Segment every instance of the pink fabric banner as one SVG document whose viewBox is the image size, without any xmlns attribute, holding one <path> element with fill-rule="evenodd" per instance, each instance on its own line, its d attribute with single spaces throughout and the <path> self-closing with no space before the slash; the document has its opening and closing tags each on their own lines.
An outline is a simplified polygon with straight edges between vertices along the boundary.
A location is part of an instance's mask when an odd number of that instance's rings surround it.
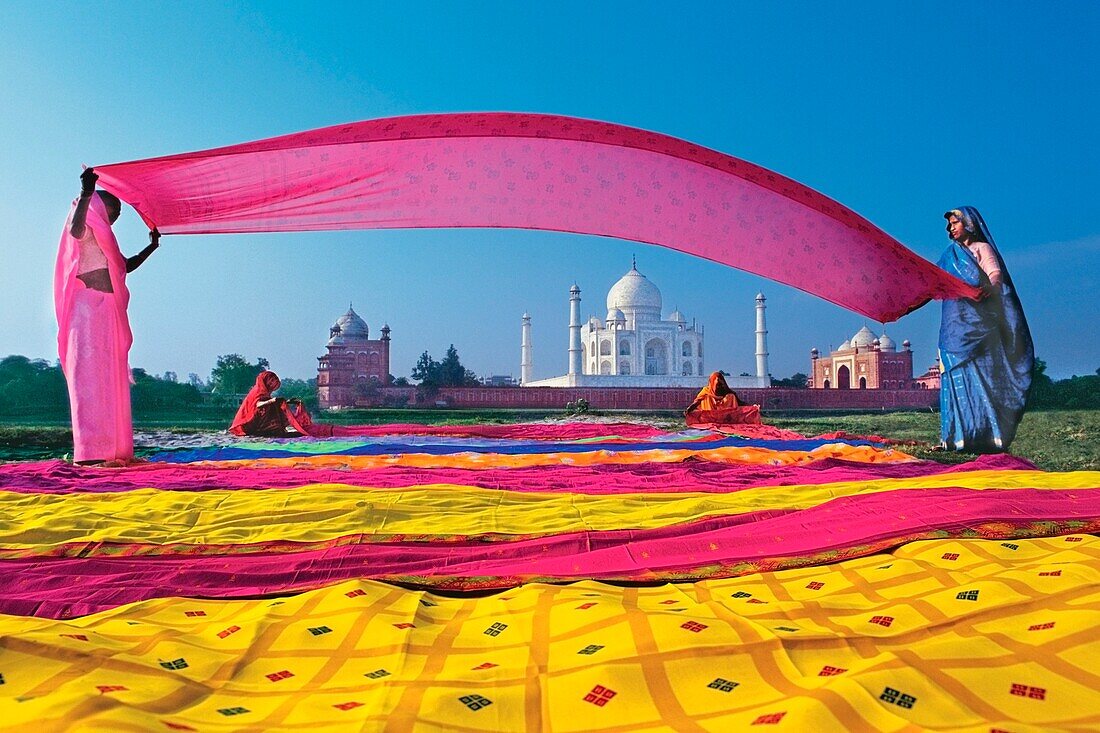
<svg viewBox="0 0 1100 733">
<path fill-rule="evenodd" d="M 148 224 L 166 234 L 405 228 L 486 227 L 537 229 L 607 236 L 664 246 L 785 283 L 882 322 L 891 321 L 935 298 L 976 297 L 978 291 L 923 259 L 855 212 L 799 183 L 751 163 L 676 138 L 613 124 L 558 116 L 510 113 L 472 113 L 411 116 L 358 122 L 210 150 L 96 167 L 101 185 L 132 205 Z"/>
<path fill-rule="evenodd" d="M 877 464 L 857 463 L 830 458 L 804 465 L 774 466 L 754 464 L 726 464 L 703 461 L 643 464 L 472 469 L 391 467 L 351 471 L 330 469 L 215 467 L 180 464 L 136 464 L 123 470 L 76 466 L 60 461 L 0 465 L 0 484 L 4 491 L 23 493 L 116 492 L 147 488 L 176 491 L 196 491 L 230 489 L 255 490 L 299 487 L 308 483 L 332 483 L 377 488 L 394 488 L 430 484 L 450 484 L 514 491 L 598 494 L 699 492 L 724 493 L 761 486 L 813 485 L 837 482 L 925 476 L 980 470 L 1035 470 L 1035 465 L 1009 454 L 983 455 L 971 462 L 950 466 L 929 461 Z"/>
<path fill-rule="evenodd" d="M 0 613 L 60 618 L 86 614 L 145 599 L 172 596 L 243 597 L 316 588 L 352 578 L 368 578 L 456 589 L 504 588 L 539 580 L 569 581 L 587 579 L 646 581 L 695 580 L 824 563 L 873 553 L 914 540 L 955 536 L 997 538 L 1052 535 L 1067 532 L 1093 532 L 1100 529 L 1100 489 L 979 491 L 949 488 L 904 490 L 840 498 L 806 510 L 753 513 L 749 518 L 721 518 L 657 529 L 574 533 L 509 542 L 382 543 L 338 546 L 304 552 L 167 556 L 1 559 Z"/>
</svg>

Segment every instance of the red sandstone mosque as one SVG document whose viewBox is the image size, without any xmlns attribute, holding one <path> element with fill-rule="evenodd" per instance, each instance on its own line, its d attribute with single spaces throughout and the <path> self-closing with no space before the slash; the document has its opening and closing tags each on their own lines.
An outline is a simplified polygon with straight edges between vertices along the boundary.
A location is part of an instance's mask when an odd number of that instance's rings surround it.
<svg viewBox="0 0 1100 733">
<path fill-rule="evenodd" d="M 924 376 L 913 378 L 913 371 L 911 344 L 909 340 L 902 341 L 902 350 L 898 351 L 895 341 L 885 333 L 878 337 L 865 325 L 850 339 L 845 340 L 837 350 L 833 351 L 826 357 L 820 356 L 817 348 L 811 349 L 812 375 L 807 382 L 809 387 L 819 389 L 935 389 L 939 387 L 939 370 L 934 365 Z"/>
<path fill-rule="evenodd" d="M 318 357 L 318 374 L 317 379 L 319 406 L 323 408 L 354 405 L 358 401 L 368 397 L 372 389 L 390 385 L 390 328 L 385 324 L 381 330 L 381 339 L 370 340 L 368 325 L 349 304 L 349 310 L 331 327 L 325 355 Z"/>
</svg>

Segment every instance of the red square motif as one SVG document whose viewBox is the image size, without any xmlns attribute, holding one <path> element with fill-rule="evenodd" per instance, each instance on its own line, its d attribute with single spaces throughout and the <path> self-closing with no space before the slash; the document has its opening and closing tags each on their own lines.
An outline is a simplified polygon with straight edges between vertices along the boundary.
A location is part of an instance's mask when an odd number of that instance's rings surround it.
<svg viewBox="0 0 1100 733">
<path fill-rule="evenodd" d="M 885 627 L 890 627 L 894 621 L 894 617 L 888 616 L 877 615 L 870 618 L 870 623 L 881 625 Z"/>
<path fill-rule="evenodd" d="M 601 685 L 597 685 L 584 697 L 584 701 L 594 704 L 600 707 L 605 706 L 611 699 L 617 695 L 615 691 Z"/>
<path fill-rule="evenodd" d="M 1028 628 L 1028 631 L 1033 631 L 1044 630 L 1052 628 L 1055 626 L 1055 622 L 1046 622 L 1048 623 L 1037 624 L 1033 625 Z"/>
<path fill-rule="evenodd" d="M 832 676 L 841 674 L 847 671 L 847 668 L 837 668 L 829 665 L 825 665 L 819 673 L 819 676 Z"/>
<path fill-rule="evenodd" d="M 345 593 L 346 597 L 352 598 L 365 595 L 365 591 L 361 589 L 356 589 L 356 590 Z"/>
<path fill-rule="evenodd" d="M 953 561 L 957 560 L 959 557 L 959 553 L 944 553 L 941 559 Z"/>
<path fill-rule="evenodd" d="M 98 691 L 102 694 L 119 691 L 124 691 L 129 689 L 125 686 L 117 685 L 101 685 L 96 687 Z"/>
<path fill-rule="evenodd" d="M 185 611 L 185 617 L 203 617 L 207 615 L 205 611 L 199 610 L 194 610 L 190 611 Z"/>
<path fill-rule="evenodd" d="M 1066 543 L 1067 542 L 1080 542 L 1084 539 L 1083 538 L 1078 536 L 1071 536 L 1065 538 Z"/>
<path fill-rule="evenodd" d="M 775 713 L 759 716 L 752 723 L 752 725 L 771 724 L 778 724 L 785 715 L 785 711 L 783 712 Z"/>
<path fill-rule="evenodd" d="M 593 607 L 598 604 L 593 602 L 589 602 L 581 605 L 577 607 L 577 610 L 586 610 Z"/>
<path fill-rule="evenodd" d="M 818 590 L 824 586 L 824 582 L 812 581 L 805 588 L 812 590 Z"/>
<path fill-rule="evenodd" d="M 359 702 L 354 701 L 350 701 L 345 703 L 335 704 L 334 703 L 333 707 L 339 710 L 345 711 L 359 707 L 364 704 Z"/>
<path fill-rule="evenodd" d="M 694 621 L 689 621 L 681 625 L 681 628 L 691 631 L 695 633 L 698 633 L 709 627 L 708 626 Z"/>
<path fill-rule="evenodd" d="M 1062 572 L 1060 569 L 1055 571 L 1043 571 L 1039 572 L 1039 577 L 1048 577 L 1061 576 Z"/>
<path fill-rule="evenodd" d="M 671 605 L 677 603 L 677 601 L 675 600 L 666 600 L 661 602 L 662 605 Z"/>
<path fill-rule="evenodd" d="M 1046 692 L 1045 688 L 1030 687 L 1028 691 L 1028 697 L 1032 699 L 1045 700 L 1045 696 Z"/>
<path fill-rule="evenodd" d="M 394 628 L 402 629 L 415 628 L 415 624 L 404 622 L 402 623 L 397 623 L 393 624 Z"/>
<path fill-rule="evenodd" d="M 219 632 L 218 632 L 217 636 L 222 639 L 226 638 L 236 632 L 240 631 L 240 627 L 235 625 L 227 628 Z"/>
<path fill-rule="evenodd" d="M 275 673 L 267 674 L 266 676 L 271 682 L 275 682 L 292 677 L 295 675 L 287 670 L 283 670 Z"/>
<path fill-rule="evenodd" d="M 500 665 L 493 663 L 486 662 L 472 668 L 472 670 L 483 670 L 493 668 Z"/>
</svg>

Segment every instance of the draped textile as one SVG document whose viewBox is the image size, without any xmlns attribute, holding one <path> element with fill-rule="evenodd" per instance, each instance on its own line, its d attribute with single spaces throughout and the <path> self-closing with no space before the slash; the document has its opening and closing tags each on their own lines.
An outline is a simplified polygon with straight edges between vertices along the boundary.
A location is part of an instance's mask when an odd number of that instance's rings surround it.
<svg viewBox="0 0 1100 733">
<path fill-rule="evenodd" d="M 965 245 L 953 242 L 938 261 L 941 268 L 971 285 L 986 289 L 990 294 L 982 299 L 958 298 L 943 300 L 939 346 L 943 369 L 941 376 L 941 429 L 943 441 L 949 448 L 978 452 L 998 452 L 1006 450 L 1013 440 L 1025 406 L 1034 364 L 1033 343 L 1018 295 L 1003 259 L 980 213 L 974 207 L 960 207 L 963 223 L 976 239 L 988 243 L 1000 266 L 1003 282 L 995 288 Z"/>
<path fill-rule="evenodd" d="M 532 584 L 495 594 L 458 596 L 409 590 L 378 582 L 353 580 L 275 599 L 164 598 L 77 619 L 0 617 L 1 712 L 13 730 L 200 731 L 238 729 L 273 731 L 430 730 L 442 733 L 589 730 L 624 733 L 641 730 L 716 731 L 1082 731 L 1100 728 L 1100 679 L 1095 666 L 1096 584 L 1100 577 L 1100 540 L 1088 535 L 1026 540 L 943 539 L 913 543 L 882 554 L 823 565 L 690 583 L 624 588 L 588 581 L 564 585 Z"/>
<path fill-rule="evenodd" d="M 282 437 L 297 435 L 309 435 L 309 427 L 300 419 L 304 416 L 310 427 L 312 422 L 302 408 L 292 411 L 283 399 L 279 399 L 268 404 L 260 405 L 259 403 L 271 400 L 273 392 L 280 388 L 281 382 L 275 373 L 267 370 L 258 373 L 254 384 L 243 400 L 228 430 L 235 435 Z"/>
<path fill-rule="evenodd" d="M 128 353 L 133 340 L 127 315 L 129 295 L 125 282 L 126 262 L 120 251 L 101 197 L 92 195 L 87 212 L 86 226 L 93 234 L 106 260 L 113 292 L 107 293 L 90 289 L 77 277 L 81 243 L 69 233 L 78 201 L 74 201 L 60 240 L 54 275 L 54 299 L 58 328 L 58 350 L 61 367 L 67 381 L 74 438 L 74 460 L 128 461 L 133 458 L 133 444 Z"/>
<path fill-rule="evenodd" d="M 168 234 L 403 228 L 481 227 L 537 229 L 607 236 L 665 246 L 788 284 L 882 322 L 894 320 L 934 298 L 974 296 L 973 288 L 930 264 L 852 210 L 790 179 L 750 163 L 676 138 L 613 124 L 549 115 L 502 113 L 471 113 L 409 116 L 352 123 L 215 149 L 96 167 L 100 184 L 133 206 L 149 226 Z"/>
<path fill-rule="evenodd" d="M 759 405 L 743 405 L 733 390 L 729 388 L 721 372 L 713 372 L 710 377 L 707 384 L 697 395 L 693 402 L 684 412 L 687 425 L 694 427 L 706 427 L 713 428 L 721 425 L 760 424 Z"/>
<path fill-rule="evenodd" d="M 233 445 L 242 454 L 282 453 L 288 457 L 83 468 L 58 461 L 0 466 L 0 716 L 14 730 L 412 729 L 458 731 L 599 729 L 756 730 L 1087 730 L 1100 723 L 1093 658 L 1100 568 L 1100 472 L 1046 472 L 1010 455 L 990 455 L 952 466 L 916 460 L 880 442 L 840 435 L 810 451 L 791 451 L 789 441 L 740 441 L 697 430 L 671 434 L 613 425 L 606 441 L 578 427 L 515 426 L 513 441 L 491 435 L 411 434 L 399 427 L 356 438 L 240 439 L 225 433 L 191 435 L 190 451 Z"/>
</svg>

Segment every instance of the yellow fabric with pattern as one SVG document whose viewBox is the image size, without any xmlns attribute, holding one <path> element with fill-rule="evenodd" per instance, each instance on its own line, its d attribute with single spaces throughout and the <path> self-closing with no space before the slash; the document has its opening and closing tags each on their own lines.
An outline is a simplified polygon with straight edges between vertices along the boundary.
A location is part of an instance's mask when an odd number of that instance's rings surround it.
<svg viewBox="0 0 1100 733">
<path fill-rule="evenodd" d="M 688 584 L 623 589 L 588 581 L 564 586 L 535 584 L 480 598 L 447 598 L 359 580 L 278 600 L 157 599 L 70 621 L 0 616 L 0 729 L 36 733 L 47 730 L 466 731 L 909 731 L 1079 731 L 1100 729 L 1100 676 L 1096 669 L 1100 620 L 1100 541 L 1088 535 L 1012 541 L 946 540 L 914 542 L 889 553 L 830 565 Z"/>
<path fill-rule="evenodd" d="M 443 484 L 393 489 L 382 489 L 333 484 L 313 484 L 291 489 L 180 492 L 146 489 L 116 493 L 55 495 L 0 492 L 0 554 L 31 554 L 61 545 L 106 542 L 160 545 L 237 545 L 276 541 L 323 542 L 356 534 L 380 540 L 395 536 L 553 535 L 571 532 L 659 528 L 706 518 L 761 510 L 806 509 L 842 497 L 908 489 L 954 487 L 975 490 L 1031 488 L 1043 490 L 1082 489 L 1100 486 L 1100 472 L 973 471 L 913 478 L 751 488 L 729 493 L 667 493 L 596 495 L 505 491 Z"/>
</svg>

